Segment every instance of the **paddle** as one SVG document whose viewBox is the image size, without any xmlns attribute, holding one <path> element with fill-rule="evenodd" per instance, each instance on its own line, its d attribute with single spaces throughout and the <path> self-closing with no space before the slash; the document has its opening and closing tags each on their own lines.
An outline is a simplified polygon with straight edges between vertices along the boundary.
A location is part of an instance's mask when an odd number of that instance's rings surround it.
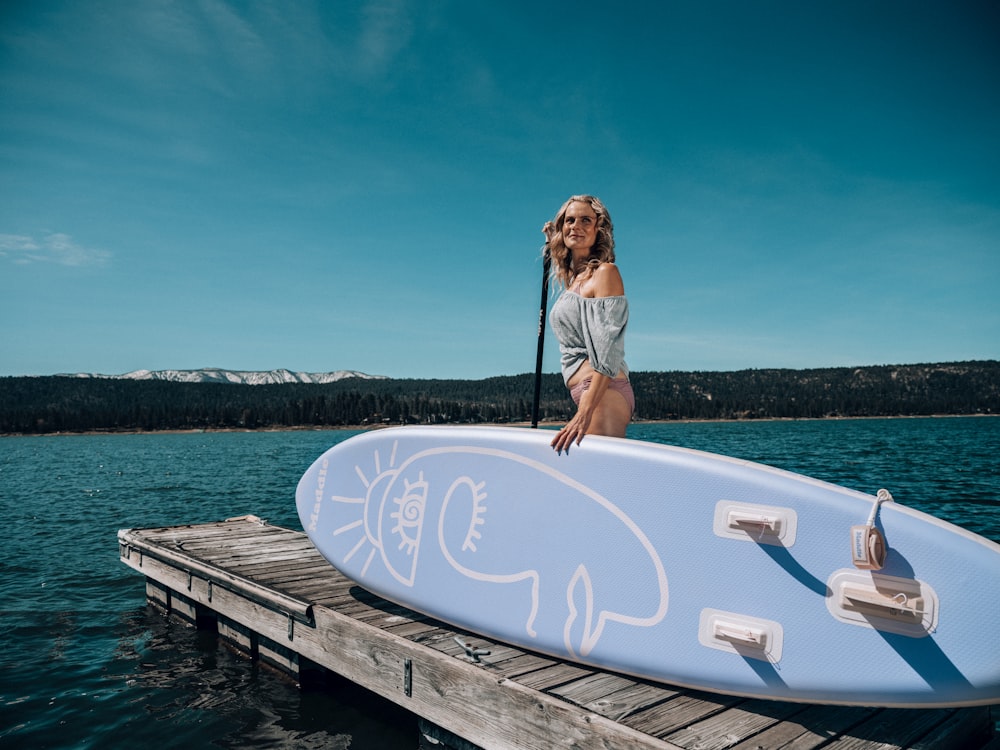
<svg viewBox="0 0 1000 750">
<path fill-rule="evenodd" d="M 535 376 L 533 405 L 532 410 L 532 428 L 537 428 L 539 418 L 540 396 L 542 372 L 542 366 L 544 347 L 544 337 L 547 307 L 548 288 L 551 260 L 548 242 L 546 242 L 543 252 L 543 267 L 541 297 L 538 324 L 538 333 Z"/>
</svg>

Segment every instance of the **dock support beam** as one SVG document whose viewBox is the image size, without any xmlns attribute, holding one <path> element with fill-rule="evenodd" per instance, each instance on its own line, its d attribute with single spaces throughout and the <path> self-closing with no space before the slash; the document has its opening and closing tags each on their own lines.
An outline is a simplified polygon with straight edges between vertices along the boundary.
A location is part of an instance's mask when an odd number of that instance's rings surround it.
<svg viewBox="0 0 1000 750">
<path fill-rule="evenodd" d="M 418 750 L 483 750 L 480 747 L 422 718 L 418 718 L 420 733 L 420 742 Z"/>
</svg>

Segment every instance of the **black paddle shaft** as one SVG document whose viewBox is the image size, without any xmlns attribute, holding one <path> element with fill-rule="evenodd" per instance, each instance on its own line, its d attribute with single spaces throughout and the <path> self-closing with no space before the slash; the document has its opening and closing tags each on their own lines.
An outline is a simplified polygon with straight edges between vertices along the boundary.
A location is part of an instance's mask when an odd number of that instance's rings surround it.
<svg viewBox="0 0 1000 750">
<path fill-rule="evenodd" d="M 544 346 L 544 337 L 546 320 L 549 280 L 551 260 L 548 245 L 546 244 L 543 257 L 543 267 L 541 297 L 538 324 L 536 363 L 532 415 L 532 428 L 537 428 L 539 419 L 540 399 Z"/>
</svg>

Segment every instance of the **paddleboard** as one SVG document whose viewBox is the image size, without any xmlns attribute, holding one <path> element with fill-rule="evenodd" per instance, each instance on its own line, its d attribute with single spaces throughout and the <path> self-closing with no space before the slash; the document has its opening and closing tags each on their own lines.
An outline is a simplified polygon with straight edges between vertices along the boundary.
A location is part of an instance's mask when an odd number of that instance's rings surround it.
<svg viewBox="0 0 1000 750">
<path fill-rule="evenodd" d="M 549 447 L 552 432 L 508 427 L 411 427 L 367 431 L 330 448 L 306 471 L 297 487 L 296 506 L 304 528 L 325 559 L 361 586 L 385 598 L 469 631 L 556 657 L 671 684 L 734 695 L 813 703 L 915 707 L 979 705 L 1000 702 L 1000 545 L 893 500 L 887 491 L 870 495 L 759 464 L 703 452 L 626 439 L 591 436 L 561 456 Z"/>
</svg>

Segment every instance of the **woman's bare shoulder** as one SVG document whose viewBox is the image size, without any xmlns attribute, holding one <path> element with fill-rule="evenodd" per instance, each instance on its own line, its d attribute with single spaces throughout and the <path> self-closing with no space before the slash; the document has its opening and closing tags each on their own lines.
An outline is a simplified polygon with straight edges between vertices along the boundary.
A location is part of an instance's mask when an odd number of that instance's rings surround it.
<svg viewBox="0 0 1000 750">
<path fill-rule="evenodd" d="M 617 265 L 612 262 L 603 262 L 594 271 L 592 276 L 593 290 L 595 296 L 599 297 L 616 296 L 620 296 L 624 294 L 624 287 L 622 277 Z"/>
</svg>

